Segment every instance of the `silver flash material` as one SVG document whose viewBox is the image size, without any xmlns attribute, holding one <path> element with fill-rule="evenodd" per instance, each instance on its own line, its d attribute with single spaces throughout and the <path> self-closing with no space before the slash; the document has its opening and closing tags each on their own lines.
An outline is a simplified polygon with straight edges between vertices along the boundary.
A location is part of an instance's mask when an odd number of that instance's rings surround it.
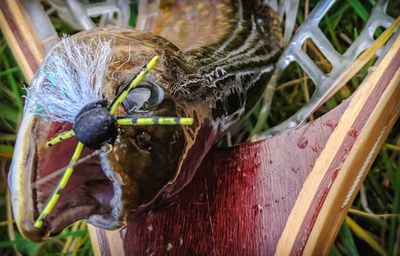
<svg viewBox="0 0 400 256">
<path fill-rule="evenodd" d="M 109 64 L 111 60 L 111 53 L 112 41 L 106 41 L 100 37 L 96 37 L 89 39 L 84 42 L 79 42 L 73 37 L 63 37 L 59 43 L 55 46 L 46 58 L 42 66 L 31 82 L 31 86 L 27 88 L 26 107 L 26 111 L 37 114 L 54 121 L 65 122 L 74 122 L 76 116 L 81 109 L 88 103 L 98 101 L 103 98 L 103 84 Z"/>
</svg>

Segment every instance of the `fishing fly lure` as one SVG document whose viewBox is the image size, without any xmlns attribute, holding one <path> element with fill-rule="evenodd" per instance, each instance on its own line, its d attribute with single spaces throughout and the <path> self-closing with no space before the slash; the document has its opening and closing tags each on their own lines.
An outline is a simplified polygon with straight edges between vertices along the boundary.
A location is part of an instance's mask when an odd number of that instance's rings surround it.
<svg viewBox="0 0 400 256">
<path fill-rule="evenodd" d="M 112 102 L 108 106 L 106 100 L 102 99 L 102 84 L 104 74 L 101 73 L 109 62 L 110 48 L 109 42 L 99 41 L 95 51 L 100 55 L 94 56 L 87 54 L 90 46 L 83 44 L 73 45 L 64 38 L 63 43 L 67 51 L 63 54 L 50 55 L 47 67 L 41 70 L 42 77 L 40 86 L 34 85 L 28 91 L 27 102 L 28 110 L 32 109 L 34 113 L 50 118 L 54 121 L 66 121 L 73 122 L 73 128 L 49 140 L 45 146 L 49 147 L 74 136 L 79 140 L 68 166 L 63 175 L 58 185 L 48 200 L 44 208 L 35 222 L 33 227 L 42 228 L 44 218 L 50 214 L 58 200 L 61 192 L 68 182 L 74 170 L 74 166 L 79 158 L 85 146 L 93 149 L 97 149 L 106 144 L 113 144 L 118 134 L 118 126 L 125 125 L 133 125 L 137 126 L 148 125 L 193 125 L 193 118 L 167 117 L 140 117 L 133 115 L 129 116 L 115 116 L 117 109 L 127 97 L 130 91 L 136 87 L 158 62 L 160 56 L 154 56 L 120 91 Z M 67 67 L 63 61 L 64 57 L 82 60 L 82 63 L 71 62 Z"/>
</svg>

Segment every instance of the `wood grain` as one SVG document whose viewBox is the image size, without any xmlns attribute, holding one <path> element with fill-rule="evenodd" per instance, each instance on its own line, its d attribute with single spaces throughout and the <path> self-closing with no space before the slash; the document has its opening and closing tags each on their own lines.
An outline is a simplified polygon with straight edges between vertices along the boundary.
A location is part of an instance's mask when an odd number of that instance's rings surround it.
<svg viewBox="0 0 400 256">
<path fill-rule="evenodd" d="M 23 7 L 20 1 L 10 0 L 2 0 L 0 3 L 0 24 L 2 32 L 8 43 L 25 77 L 28 81 L 32 78 L 34 74 L 39 67 L 45 55 L 45 51 L 43 46 L 39 41 L 35 33 L 28 16 Z"/>
</svg>

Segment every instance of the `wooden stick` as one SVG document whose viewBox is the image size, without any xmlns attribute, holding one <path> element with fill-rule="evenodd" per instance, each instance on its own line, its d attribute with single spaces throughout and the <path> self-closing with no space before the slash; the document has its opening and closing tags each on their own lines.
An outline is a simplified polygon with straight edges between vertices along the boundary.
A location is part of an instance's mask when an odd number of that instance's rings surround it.
<svg viewBox="0 0 400 256">
<path fill-rule="evenodd" d="M 35 30 L 32 26 L 32 24 L 20 1 L 8 0 L 0 1 L 0 24 L 2 32 L 6 39 L 25 77 L 28 81 L 32 78 L 45 56 L 45 51 L 37 36 L 34 32 Z"/>
</svg>

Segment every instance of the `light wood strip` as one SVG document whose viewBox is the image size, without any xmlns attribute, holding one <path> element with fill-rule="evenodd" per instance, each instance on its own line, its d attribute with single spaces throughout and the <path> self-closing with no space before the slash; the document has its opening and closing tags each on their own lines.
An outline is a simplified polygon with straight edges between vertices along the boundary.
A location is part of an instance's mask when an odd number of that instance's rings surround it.
<svg viewBox="0 0 400 256">
<path fill-rule="evenodd" d="M 93 250 L 94 255 L 97 256 L 101 255 L 100 247 L 99 246 L 98 247 L 99 243 L 97 235 L 96 228 L 90 224 L 87 224 L 87 227 L 89 231 L 89 234 Z"/>
<path fill-rule="evenodd" d="M 120 230 L 116 230 L 112 231 L 105 231 L 111 255 L 125 255 L 124 249 L 124 245 L 122 240 Z"/>
</svg>

